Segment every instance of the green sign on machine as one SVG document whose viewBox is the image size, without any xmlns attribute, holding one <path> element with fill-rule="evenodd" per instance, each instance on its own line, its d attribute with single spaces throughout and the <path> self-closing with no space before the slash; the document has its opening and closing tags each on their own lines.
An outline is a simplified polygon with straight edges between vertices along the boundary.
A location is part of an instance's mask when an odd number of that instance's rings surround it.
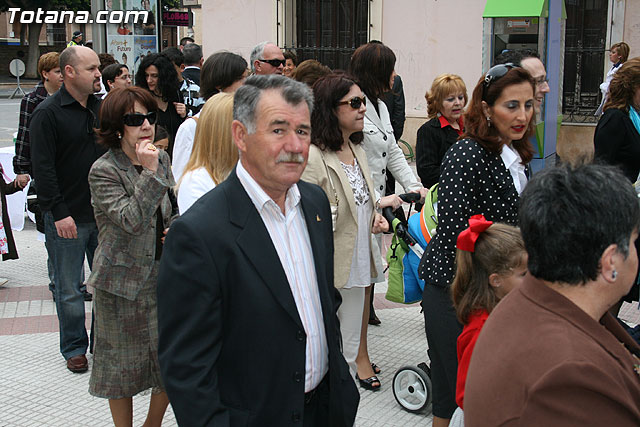
<svg viewBox="0 0 640 427">
<path fill-rule="evenodd" d="M 483 16 L 485 18 L 510 17 L 542 17 L 546 18 L 548 15 L 548 0 L 487 0 Z M 562 15 L 563 19 L 566 19 L 566 13 L 564 4 L 564 0 L 562 3 Z"/>
</svg>

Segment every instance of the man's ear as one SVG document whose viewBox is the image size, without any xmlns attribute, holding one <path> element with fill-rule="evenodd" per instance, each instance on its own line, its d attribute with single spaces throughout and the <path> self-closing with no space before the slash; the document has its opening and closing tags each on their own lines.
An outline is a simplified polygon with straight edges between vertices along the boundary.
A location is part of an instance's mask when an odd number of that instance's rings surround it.
<svg viewBox="0 0 640 427">
<path fill-rule="evenodd" d="M 241 153 L 246 151 L 246 137 L 248 134 L 246 127 L 241 122 L 237 120 L 233 120 L 232 125 L 232 135 L 234 142 L 238 149 Z"/>
<path fill-rule="evenodd" d="M 255 62 L 254 60 L 254 69 L 256 73 L 261 69 L 261 65 L 260 61 L 256 60 Z"/>
<path fill-rule="evenodd" d="M 182 73 L 186 67 L 184 63 L 182 64 L 181 64 L 179 68 L 180 68 L 180 73 Z"/>
</svg>

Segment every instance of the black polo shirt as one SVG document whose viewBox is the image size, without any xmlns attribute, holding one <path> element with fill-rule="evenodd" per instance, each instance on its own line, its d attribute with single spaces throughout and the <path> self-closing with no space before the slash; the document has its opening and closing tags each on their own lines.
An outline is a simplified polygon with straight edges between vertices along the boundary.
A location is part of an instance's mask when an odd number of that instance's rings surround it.
<svg viewBox="0 0 640 427">
<path fill-rule="evenodd" d="M 98 127 L 98 115 L 101 100 L 90 94 L 86 108 L 73 98 L 63 85 L 58 92 L 41 103 L 34 111 L 30 124 L 31 152 L 33 175 L 36 183 L 38 200 L 43 212 L 51 212 L 55 221 L 71 216 L 77 223 L 86 223 L 95 222 L 88 182 L 88 174 L 93 162 L 106 152 L 106 148 L 97 144 L 94 129 Z"/>
</svg>

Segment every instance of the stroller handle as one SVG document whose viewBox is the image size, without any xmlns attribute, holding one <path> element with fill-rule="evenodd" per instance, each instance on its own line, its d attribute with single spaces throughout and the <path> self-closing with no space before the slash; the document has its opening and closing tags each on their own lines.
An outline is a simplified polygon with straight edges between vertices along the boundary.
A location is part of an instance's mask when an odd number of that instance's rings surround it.
<svg viewBox="0 0 640 427">
<path fill-rule="evenodd" d="M 399 220 L 394 216 L 392 207 L 386 207 L 382 209 L 382 214 L 389 224 L 390 229 L 394 229 L 396 236 L 402 240 L 410 247 L 411 247 L 419 244 L 415 239 L 408 231 L 407 227 L 407 223 Z M 394 220 L 397 220 L 394 228 Z"/>
<path fill-rule="evenodd" d="M 404 193 L 397 196 L 402 200 L 407 203 L 415 203 L 419 202 L 421 198 L 421 194 L 419 193 Z"/>
</svg>

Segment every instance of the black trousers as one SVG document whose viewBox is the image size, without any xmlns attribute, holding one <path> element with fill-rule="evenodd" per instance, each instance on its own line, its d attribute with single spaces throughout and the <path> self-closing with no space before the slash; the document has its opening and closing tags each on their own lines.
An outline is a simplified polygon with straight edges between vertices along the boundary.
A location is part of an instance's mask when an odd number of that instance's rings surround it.
<svg viewBox="0 0 640 427">
<path fill-rule="evenodd" d="M 425 329 L 429 348 L 428 353 L 431 363 L 431 378 L 433 389 L 433 415 L 442 418 L 450 418 L 457 407 L 455 400 L 457 373 L 457 339 L 462 331 L 462 325 L 458 322 L 450 294 L 449 287 L 444 288 L 428 284 L 424 288 L 422 304 L 425 321 Z"/>
</svg>

